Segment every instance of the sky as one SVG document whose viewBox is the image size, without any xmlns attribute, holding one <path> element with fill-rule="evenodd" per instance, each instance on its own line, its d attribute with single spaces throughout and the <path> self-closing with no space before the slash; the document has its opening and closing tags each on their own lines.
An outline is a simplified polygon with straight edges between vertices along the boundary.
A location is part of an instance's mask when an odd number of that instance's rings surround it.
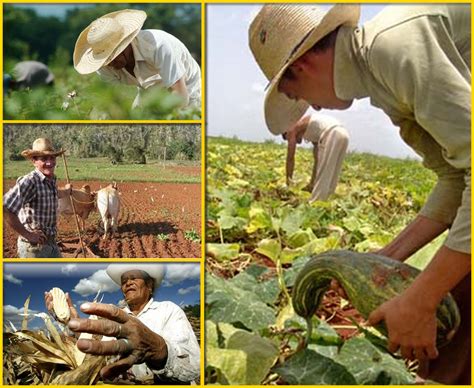
<svg viewBox="0 0 474 388">
<path fill-rule="evenodd" d="M 109 278 L 105 270 L 110 263 L 4 263 L 3 278 L 4 285 L 3 292 L 3 321 L 6 325 L 10 320 L 17 328 L 21 327 L 23 306 L 28 296 L 31 295 L 29 307 L 31 313 L 46 312 L 44 301 L 44 292 L 50 290 L 54 287 L 58 287 L 69 294 L 77 309 L 84 302 L 93 300 L 100 289 L 104 303 L 116 304 L 124 298 L 118 286 Z M 166 274 L 161 286 L 155 293 L 154 300 L 163 301 L 171 301 L 181 306 L 200 304 L 200 265 L 196 263 L 167 263 Z M 39 318 L 34 318 L 28 323 L 31 329 L 43 327 L 43 321 Z"/>
<path fill-rule="evenodd" d="M 248 26 L 262 5 L 234 4 L 208 4 L 207 9 L 207 45 L 207 134 L 213 136 L 237 137 L 244 140 L 259 141 L 270 139 L 280 142 L 282 138 L 273 136 L 266 127 L 263 112 L 264 90 L 268 82 L 256 63 L 248 46 Z M 348 131 L 350 136 L 349 150 L 361 152 L 366 152 L 400 158 L 417 158 L 416 154 L 400 139 L 398 130 L 381 110 L 370 106 L 368 99 L 356 100 L 350 109 L 345 111 L 323 110 L 322 113 L 330 115 L 338 119 Z M 361 23 L 369 20 L 383 9 L 386 5 L 362 5 L 361 16 Z M 329 9 L 330 5 L 323 5 L 322 9 Z"/>
</svg>

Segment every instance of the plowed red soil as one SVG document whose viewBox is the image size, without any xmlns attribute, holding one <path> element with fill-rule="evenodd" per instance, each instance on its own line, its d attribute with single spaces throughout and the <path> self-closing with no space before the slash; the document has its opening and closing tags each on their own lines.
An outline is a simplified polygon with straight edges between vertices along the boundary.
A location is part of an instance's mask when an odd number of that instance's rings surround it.
<svg viewBox="0 0 474 388">
<path fill-rule="evenodd" d="M 118 231 L 113 236 L 102 239 L 103 229 L 98 212 L 91 213 L 86 223 L 86 229 L 83 239 L 89 250 L 88 257 L 131 258 L 190 258 L 201 257 L 201 242 L 197 242 L 185 237 L 185 232 L 193 230 L 201 237 L 201 184 L 152 183 L 140 182 L 125 182 L 118 185 L 120 194 L 121 202 Z M 64 257 L 74 257 L 76 248 L 79 240 L 77 235 L 75 222 L 73 217 L 60 216 L 58 222 L 58 240 L 63 243 L 60 247 Z M 4 224 L 4 258 L 16 257 L 16 244 L 17 234 L 9 227 Z M 89 184 L 93 191 L 105 187 L 108 183 L 96 181 L 73 181 L 73 187 L 79 188 L 84 184 Z M 4 184 L 4 193 L 16 183 L 12 180 L 6 180 Z M 160 239 L 158 235 L 163 236 L 167 235 L 167 239 Z"/>
</svg>

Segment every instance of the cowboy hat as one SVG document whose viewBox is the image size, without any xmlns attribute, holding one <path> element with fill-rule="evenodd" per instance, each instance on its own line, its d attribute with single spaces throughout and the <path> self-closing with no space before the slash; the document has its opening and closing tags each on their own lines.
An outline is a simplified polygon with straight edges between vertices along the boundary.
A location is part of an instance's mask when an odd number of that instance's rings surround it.
<svg viewBox="0 0 474 388">
<path fill-rule="evenodd" d="M 159 287 L 162 281 L 166 271 L 166 266 L 163 264 L 158 264 L 128 263 L 124 264 L 120 263 L 121 264 L 111 264 L 107 267 L 106 271 L 110 278 L 117 284 L 121 287 L 121 276 L 125 273 L 129 271 L 136 270 L 145 271 L 153 280 L 154 278 L 155 290 Z"/>
<path fill-rule="evenodd" d="M 115 59 L 132 41 L 137 35 L 141 29 L 147 16 L 144 11 L 138 10 L 125 9 L 107 14 L 95 20 L 85 29 L 81 33 L 77 39 L 73 55 L 74 67 L 81 74 L 89 74 L 95 72 Z"/>
<path fill-rule="evenodd" d="M 354 4 L 337 4 L 327 12 L 323 12 L 319 7 L 306 5 L 269 4 L 263 6 L 249 27 L 249 44 L 252 52 L 258 64 L 269 81 L 270 81 L 265 99 L 265 117 L 268 128 L 273 134 L 278 135 L 283 133 L 305 113 L 310 105 L 304 101 L 295 101 L 278 92 L 278 85 L 283 74 L 288 67 L 320 40 L 341 25 L 356 26 L 360 15 L 360 5 Z"/>
<path fill-rule="evenodd" d="M 21 152 L 22 156 L 28 159 L 39 156 L 57 156 L 62 154 L 66 151 L 62 149 L 60 150 L 54 150 L 53 146 L 50 140 L 46 138 L 39 138 L 34 141 L 32 145 L 32 149 L 27 149 Z"/>
</svg>

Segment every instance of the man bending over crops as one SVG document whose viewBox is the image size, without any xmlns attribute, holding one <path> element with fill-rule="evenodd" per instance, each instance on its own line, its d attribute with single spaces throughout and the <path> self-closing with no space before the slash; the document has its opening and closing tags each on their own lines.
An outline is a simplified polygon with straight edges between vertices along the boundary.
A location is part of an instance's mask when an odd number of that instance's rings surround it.
<svg viewBox="0 0 474 388">
<path fill-rule="evenodd" d="M 54 150 L 51 141 L 45 138 L 38 138 L 33 143 L 32 149 L 24 150 L 21 154 L 32 162 L 35 170 L 17 180 L 16 184 L 3 197 L 4 216 L 7 222 L 19 235 L 17 242 L 18 258 L 60 258 L 61 254 L 56 242 L 57 228 L 57 211 L 58 199 L 69 195 L 71 188 L 71 184 L 66 184 L 64 189 L 58 189 L 54 173 L 56 165 L 56 157 L 64 153 L 63 150 Z"/>
<path fill-rule="evenodd" d="M 191 105 L 201 107 L 201 79 L 200 68 L 184 44 L 175 37 L 168 33 L 160 30 L 141 30 L 147 16 L 144 11 L 127 9 L 107 14 L 94 21 L 85 29 L 81 33 L 77 39 L 73 56 L 75 69 L 81 74 L 89 74 L 97 71 L 100 77 L 109 82 L 118 83 L 137 86 L 138 93 L 133 103 L 132 108 L 140 107 L 140 94 L 141 90 L 153 87 L 161 87 L 169 90 L 182 98 L 183 106 Z"/>
<path fill-rule="evenodd" d="M 4 74 L 4 96 L 9 90 L 30 89 L 43 86 L 52 86 L 54 83 L 54 75 L 46 65 L 37 61 L 22 61 L 15 65 L 12 72 L 13 77 L 8 74 Z"/>
<path fill-rule="evenodd" d="M 314 108 L 345 109 L 350 107 L 354 99 L 369 97 L 372 104 L 382 109 L 399 128 L 402 139 L 422 156 L 424 166 L 433 170 L 438 175 L 438 182 L 420 213 L 394 240 L 379 253 L 402 262 L 443 232 L 449 230 L 447 238 L 430 263 L 405 292 L 376 309 L 369 318 L 370 325 L 384 320 L 389 332 L 389 350 L 393 352 L 400 348 L 403 357 L 420 359 L 425 367 L 429 361 L 429 377 L 444 384 L 470 384 L 470 320 L 471 160 L 470 142 L 471 116 L 471 12 L 470 5 L 433 5 L 388 7 L 372 20 L 361 27 L 357 27 L 360 11 L 360 5 L 336 5 L 326 13 L 313 6 L 289 5 L 265 5 L 251 24 L 249 32 L 250 45 L 256 60 L 270 82 L 265 101 L 266 123 L 274 134 L 282 133 L 300 118 L 310 105 Z M 439 350 L 435 347 L 436 325 L 435 308 L 448 291 L 452 292 L 461 310 L 461 327 L 449 345 Z"/>
<path fill-rule="evenodd" d="M 184 312 L 172 302 L 158 302 L 153 299 L 154 291 L 159 288 L 165 273 L 164 264 L 138 264 L 110 264 L 106 271 L 110 278 L 121 287 L 127 306 L 121 309 L 109 304 L 87 303 L 81 305 L 81 309 L 84 313 L 96 315 L 103 318 L 99 320 L 80 319 L 70 300 L 71 318 L 67 326 L 76 333 L 87 332 L 111 337 L 100 340 L 78 340 L 77 346 L 82 352 L 99 355 L 115 355 L 121 358 L 103 368 L 100 373 L 104 379 L 110 379 L 126 373 L 129 380 L 152 384 L 162 384 L 189 383 L 198 378 L 200 371 L 200 349 L 192 328 Z M 53 311 L 51 295 L 48 291 L 44 296 L 48 311 Z"/>
<path fill-rule="evenodd" d="M 288 140 L 288 145 L 286 165 L 286 178 L 287 184 L 289 187 L 293 175 L 296 145 L 301 143 L 303 139 L 313 144 L 313 154 L 314 160 L 312 174 L 309 184 L 304 189 L 312 193 L 309 201 L 326 200 L 335 190 L 345 154 L 346 154 L 349 138 L 347 131 L 337 120 L 329 116 L 318 114 L 313 114 L 304 117 L 297 121 L 287 132 L 282 134 L 283 139 Z"/>
</svg>

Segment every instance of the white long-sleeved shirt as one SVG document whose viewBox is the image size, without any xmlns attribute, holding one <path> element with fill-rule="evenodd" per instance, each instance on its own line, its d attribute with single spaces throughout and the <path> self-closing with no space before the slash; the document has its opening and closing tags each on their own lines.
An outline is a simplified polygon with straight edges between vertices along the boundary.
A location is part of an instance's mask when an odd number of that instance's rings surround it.
<svg viewBox="0 0 474 388">
<path fill-rule="evenodd" d="M 105 66 L 98 71 L 99 76 L 107 82 L 133 85 L 137 86 L 138 93 L 134 103 L 134 107 L 139 107 L 140 91 L 156 85 L 167 89 L 174 85 L 177 81 L 183 78 L 189 95 L 189 105 L 201 106 L 201 74 L 199 66 L 183 43 L 171 34 L 160 30 L 142 30 L 131 43 L 135 60 L 134 76 L 124 69 L 117 70 L 109 66 Z"/>
<path fill-rule="evenodd" d="M 167 380 L 176 380 L 182 382 L 190 382 L 198 378 L 200 373 L 200 348 L 192 328 L 183 310 L 171 301 L 157 302 L 152 298 L 138 315 L 134 315 L 128 307 L 122 308 L 126 313 L 134 316 L 147 326 L 151 330 L 162 337 L 166 343 L 168 352 L 168 358 L 164 368 L 161 370 L 152 370 L 144 363 L 132 366 L 131 371 L 139 381 L 153 380 L 154 376 L 162 377 Z"/>
</svg>

